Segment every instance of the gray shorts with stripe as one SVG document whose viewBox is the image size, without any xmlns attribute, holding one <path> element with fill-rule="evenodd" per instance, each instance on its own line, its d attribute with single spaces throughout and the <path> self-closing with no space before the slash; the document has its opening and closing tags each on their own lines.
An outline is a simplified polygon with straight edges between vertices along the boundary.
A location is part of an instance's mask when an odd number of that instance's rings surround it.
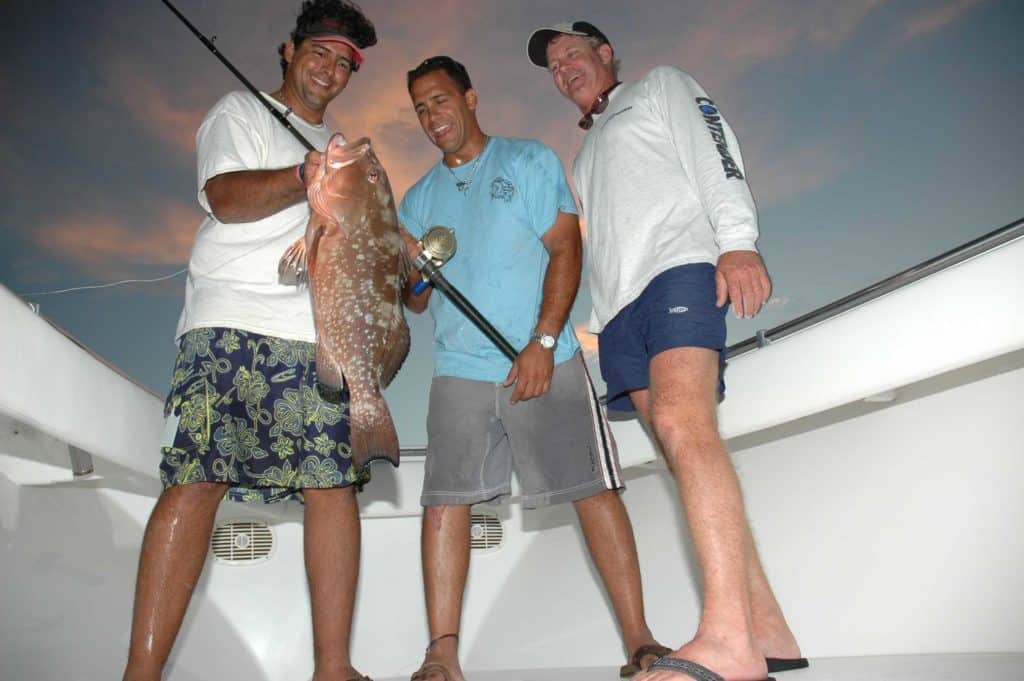
<svg viewBox="0 0 1024 681">
<path fill-rule="evenodd" d="M 522 489 L 522 504 L 529 508 L 583 499 L 603 491 L 624 488 L 616 447 L 602 406 L 599 402 L 580 352 L 555 367 L 550 390 L 540 397 L 510 405 L 512 389 L 496 383 L 441 376 L 432 380 L 427 423 L 428 439 L 422 505 L 469 505 L 483 502 L 496 503 L 511 493 L 511 476 L 514 469 Z"/>
</svg>

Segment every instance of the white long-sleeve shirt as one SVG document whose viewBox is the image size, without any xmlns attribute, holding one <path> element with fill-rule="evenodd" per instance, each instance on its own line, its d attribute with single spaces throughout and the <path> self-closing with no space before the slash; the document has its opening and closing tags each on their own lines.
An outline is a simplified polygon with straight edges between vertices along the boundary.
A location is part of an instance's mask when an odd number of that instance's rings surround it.
<svg viewBox="0 0 1024 681">
<path fill-rule="evenodd" d="M 716 263 L 720 252 L 754 249 L 758 233 L 755 204 L 746 181 L 739 147 L 733 132 L 700 85 L 688 74 L 672 66 L 657 66 L 640 81 L 620 85 L 611 92 L 608 108 L 594 119 L 572 167 L 586 222 L 585 248 L 589 262 L 589 281 L 593 305 L 590 330 L 597 333 L 622 309 L 638 297 L 655 276 L 675 266 L 701 262 Z"/>
</svg>

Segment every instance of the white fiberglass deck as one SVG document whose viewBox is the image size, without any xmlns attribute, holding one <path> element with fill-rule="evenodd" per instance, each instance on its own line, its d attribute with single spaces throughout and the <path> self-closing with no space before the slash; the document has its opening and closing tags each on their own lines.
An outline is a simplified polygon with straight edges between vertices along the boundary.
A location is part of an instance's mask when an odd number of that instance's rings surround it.
<svg viewBox="0 0 1024 681">
<path fill-rule="evenodd" d="M 1024 681 L 1024 653 L 1004 654 L 908 655 L 811 659 L 811 668 L 774 674 L 777 681 Z M 467 677 L 473 681 L 614 681 L 618 678 L 617 668 L 593 667 L 570 669 L 467 672 Z M 380 679 L 384 681 L 407 681 L 408 676 Z M 684 681 L 687 677 L 679 675 L 680 681 Z"/>
</svg>

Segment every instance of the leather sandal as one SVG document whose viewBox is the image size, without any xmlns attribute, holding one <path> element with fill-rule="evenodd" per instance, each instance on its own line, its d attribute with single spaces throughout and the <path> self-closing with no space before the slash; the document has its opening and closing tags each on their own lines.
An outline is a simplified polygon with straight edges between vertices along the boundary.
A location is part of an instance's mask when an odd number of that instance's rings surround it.
<svg viewBox="0 0 1024 681">
<path fill-rule="evenodd" d="M 410 676 L 410 681 L 425 681 L 431 673 L 443 675 L 443 681 L 452 681 L 451 673 L 445 665 L 434 662 L 424 662 L 422 666 Z M 457 640 L 459 638 L 458 634 L 451 633 L 441 635 L 431 640 L 425 650 L 425 654 L 430 652 L 433 646 L 440 641 L 447 638 L 453 638 Z"/>
<path fill-rule="evenodd" d="M 449 670 L 443 665 L 439 663 L 426 662 L 411 676 L 410 681 L 425 681 L 431 673 L 439 674 L 443 676 L 443 681 L 451 681 L 451 676 Z"/>
</svg>

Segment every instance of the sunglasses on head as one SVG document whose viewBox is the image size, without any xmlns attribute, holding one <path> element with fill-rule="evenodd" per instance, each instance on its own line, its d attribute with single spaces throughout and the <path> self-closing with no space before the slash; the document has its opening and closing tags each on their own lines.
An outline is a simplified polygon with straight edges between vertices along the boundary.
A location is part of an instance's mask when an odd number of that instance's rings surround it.
<svg viewBox="0 0 1024 681">
<path fill-rule="evenodd" d="M 618 81 L 601 93 L 595 100 L 589 111 L 579 120 L 578 125 L 584 130 L 589 130 L 593 125 L 593 116 L 603 113 L 607 108 L 610 98 L 610 93 L 621 83 Z"/>
</svg>

